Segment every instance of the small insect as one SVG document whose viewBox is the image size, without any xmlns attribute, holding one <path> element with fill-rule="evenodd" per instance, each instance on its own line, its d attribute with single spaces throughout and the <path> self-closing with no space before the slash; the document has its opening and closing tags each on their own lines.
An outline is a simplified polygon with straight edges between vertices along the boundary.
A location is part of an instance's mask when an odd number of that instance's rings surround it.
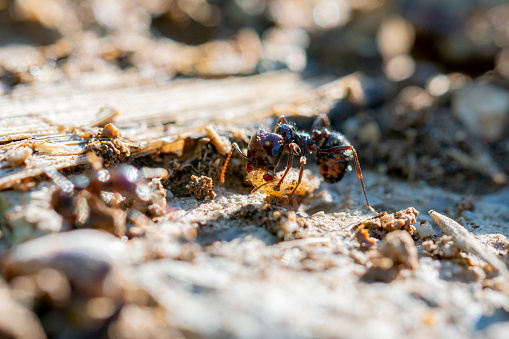
<svg viewBox="0 0 509 339">
<path fill-rule="evenodd" d="M 276 191 L 283 182 L 285 177 L 292 166 L 293 156 L 300 156 L 300 163 L 299 178 L 296 185 L 286 201 L 290 199 L 301 182 L 307 153 L 317 152 L 317 163 L 324 180 L 330 184 L 341 180 L 348 168 L 352 156 L 355 163 L 357 174 L 360 180 L 367 206 L 370 211 L 377 214 L 375 210 L 369 205 L 363 181 L 361 169 L 355 149 L 341 133 L 330 130 L 330 123 L 326 115 L 322 114 L 318 117 L 313 125 L 313 135 L 298 131 L 296 127 L 288 123 L 283 115 L 279 118 L 273 133 L 260 130 L 255 133 L 248 144 L 247 155 L 244 155 L 237 144 L 233 143 L 229 154 L 223 167 L 221 175 L 221 182 L 224 183 L 224 177 L 228 163 L 234 151 L 238 151 L 248 161 L 247 168 L 249 174 L 255 167 L 265 171 L 263 178 L 266 183 L 254 188 L 252 193 L 275 180 L 276 176 L 275 171 L 284 152 L 288 154 L 288 160 L 284 174 L 274 187 Z"/>
</svg>

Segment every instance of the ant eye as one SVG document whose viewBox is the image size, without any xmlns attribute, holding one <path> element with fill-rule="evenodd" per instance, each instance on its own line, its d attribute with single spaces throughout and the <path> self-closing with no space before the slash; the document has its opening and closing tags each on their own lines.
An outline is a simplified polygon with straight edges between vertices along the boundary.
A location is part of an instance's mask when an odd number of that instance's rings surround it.
<svg viewBox="0 0 509 339">
<path fill-rule="evenodd" d="M 263 175 L 263 179 L 268 182 L 272 181 L 273 179 L 273 175 L 268 173 L 266 173 Z"/>
</svg>

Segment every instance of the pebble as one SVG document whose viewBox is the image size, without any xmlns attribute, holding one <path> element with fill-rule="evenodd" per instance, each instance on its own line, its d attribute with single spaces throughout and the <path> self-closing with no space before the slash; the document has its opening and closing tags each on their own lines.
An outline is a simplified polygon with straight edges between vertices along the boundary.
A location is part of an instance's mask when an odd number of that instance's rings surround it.
<svg viewBox="0 0 509 339">
<path fill-rule="evenodd" d="M 397 265 L 401 264 L 410 269 L 416 269 L 418 266 L 418 256 L 415 244 L 411 236 L 405 231 L 395 231 L 390 233 L 384 238 L 380 247 L 379 252 L 384 256 L 391 259 L 393 263 Z"/>
<path fill-rule="evenodd" d="M 30 338 L 38 339 L 47 338 L 40 323 L 35 314 L 20 304 L 12 295 L 11 291 L 6 286 L 5 282 L 1 281 L 0 284 L 0 337 L 5 338 L 11 338 L 15 339 Z"/>
<path fill-rule="evenodd" d="M 494 142 L 500 140 L 504 135 L 506 130 L 505 125 L 507 121 L 509 113 L 509 93 L 501 88 L 490 85 L 471 85 L 460 90 L 453 96 L 452 107 L 453 112 L 458 119 L 475 135 L 489 142 Z"/>
<path fill-rule="evenodd" d="M 414 225 L 416 228 L 417 235 L 422 239 L 428 238 L 433 236 L 434 234 L 435 236 L 435 230 L 434 232 L 433 228 L 430 223 L 424 220 L 424 222 L 417 223 Z"/>
<path fill-rule="evenodd" d="M 117 237 L 105 232 L 88 229 L 84 229 L 49 235 L 28 241 L 13 248 L 5 255 L 2 261 L 2 267 L 7 278 L 36 273 L 42 269 L 51 268 L 63 272 L 76 288 L 86 294 L 97 296 L 116 294 L 115 288 L 111 289 L 111 275 L 126 258 L 125 245 Z"/>
</svg>

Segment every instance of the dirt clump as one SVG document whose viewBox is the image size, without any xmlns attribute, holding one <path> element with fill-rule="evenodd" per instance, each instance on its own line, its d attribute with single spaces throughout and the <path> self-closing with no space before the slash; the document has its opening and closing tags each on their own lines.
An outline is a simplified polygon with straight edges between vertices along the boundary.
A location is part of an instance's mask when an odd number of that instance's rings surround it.
<svg viewBox="0 0 509 339">
<path fill-rule="evenodd" d="M 202 200 L 208 197 L 212 200 L 215 198 L 216 194 L 213 190 L 213 182 L 212 178 L 205 176 L 199 176 L 191 175 L 191 182 L 185 187 L 190 190 L 192 195 L 198 200 Z"/>
<path fill-rule="evenodd" d="M 390 232 L 401 230 L 408 232 L 409 235 L 413 235 L 416 229 L 413 225 L 417 222 L 416 218 L 419 213 L 415 208 L 409 206 L 409 208 L 390 214 L 384 212 L 378 215 L 377 217 L 366 220 L 361 223 L 356 234 L 356 236 L 360 243 L 368 244 L 372 242 L 368 236 L 367 238 L 365 230 L 369 230 L 369 236 L 379 239 L 382 239 Z M 366 243 L 363 239 L 367 241 Z"/>
<path fill-rule="evenodd" d="M 422 243 L 423 247 L 433 258 L 442 259 L 448 259 L 453 258 L 459 256 L 460 250 L 454 243 L 451 236 L 444 235 L 437 241 L 429 240 Z"/>
</svg>

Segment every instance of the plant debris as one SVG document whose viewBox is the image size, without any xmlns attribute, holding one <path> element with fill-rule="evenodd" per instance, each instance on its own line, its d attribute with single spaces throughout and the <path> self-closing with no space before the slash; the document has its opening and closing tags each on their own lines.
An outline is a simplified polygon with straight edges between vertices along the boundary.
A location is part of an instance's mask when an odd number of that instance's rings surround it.
<svg viewBox="0 0 509 339">
<path fill-rule="evenodd" d="M 190 190 L 192 195 L 198 200 L 202 200 L 207 197 L 208 197 L 212 200 L 215 198 L 216 194 L 213 190 L 213 182 L 212 178 L 206 176 L 202 176 L 198 177 L 192 174 L 190 183 L 185 187 Z"/>
<path fill-rule="evenodd" d="M 417 222 L 416 218 L 419 213 L 415 208 L 411 207 L 392 214 L 388 214 L 384 212 L 373 218 L 361 222 L 360 227 L 369 231 L 371 236 L 379 239 L 383 239 L 387 233 L 399 230 L 403 230 L 407 232 L 411 235 L 415 232 L 416 228 L 413 226 Z"/>
<path fill-rule="evenodd" d="M 446 235 L 451 236 L 454 245 L 463 251 L 474 254 L 487 263 L 499 274 L 506 276 L 509 276 L 508 271 L 506 266 L 496 255 L 491 252 L 460 224 L 449 218 L 432 210 L 429 213 L 433 219 Z"/>
</svg>

